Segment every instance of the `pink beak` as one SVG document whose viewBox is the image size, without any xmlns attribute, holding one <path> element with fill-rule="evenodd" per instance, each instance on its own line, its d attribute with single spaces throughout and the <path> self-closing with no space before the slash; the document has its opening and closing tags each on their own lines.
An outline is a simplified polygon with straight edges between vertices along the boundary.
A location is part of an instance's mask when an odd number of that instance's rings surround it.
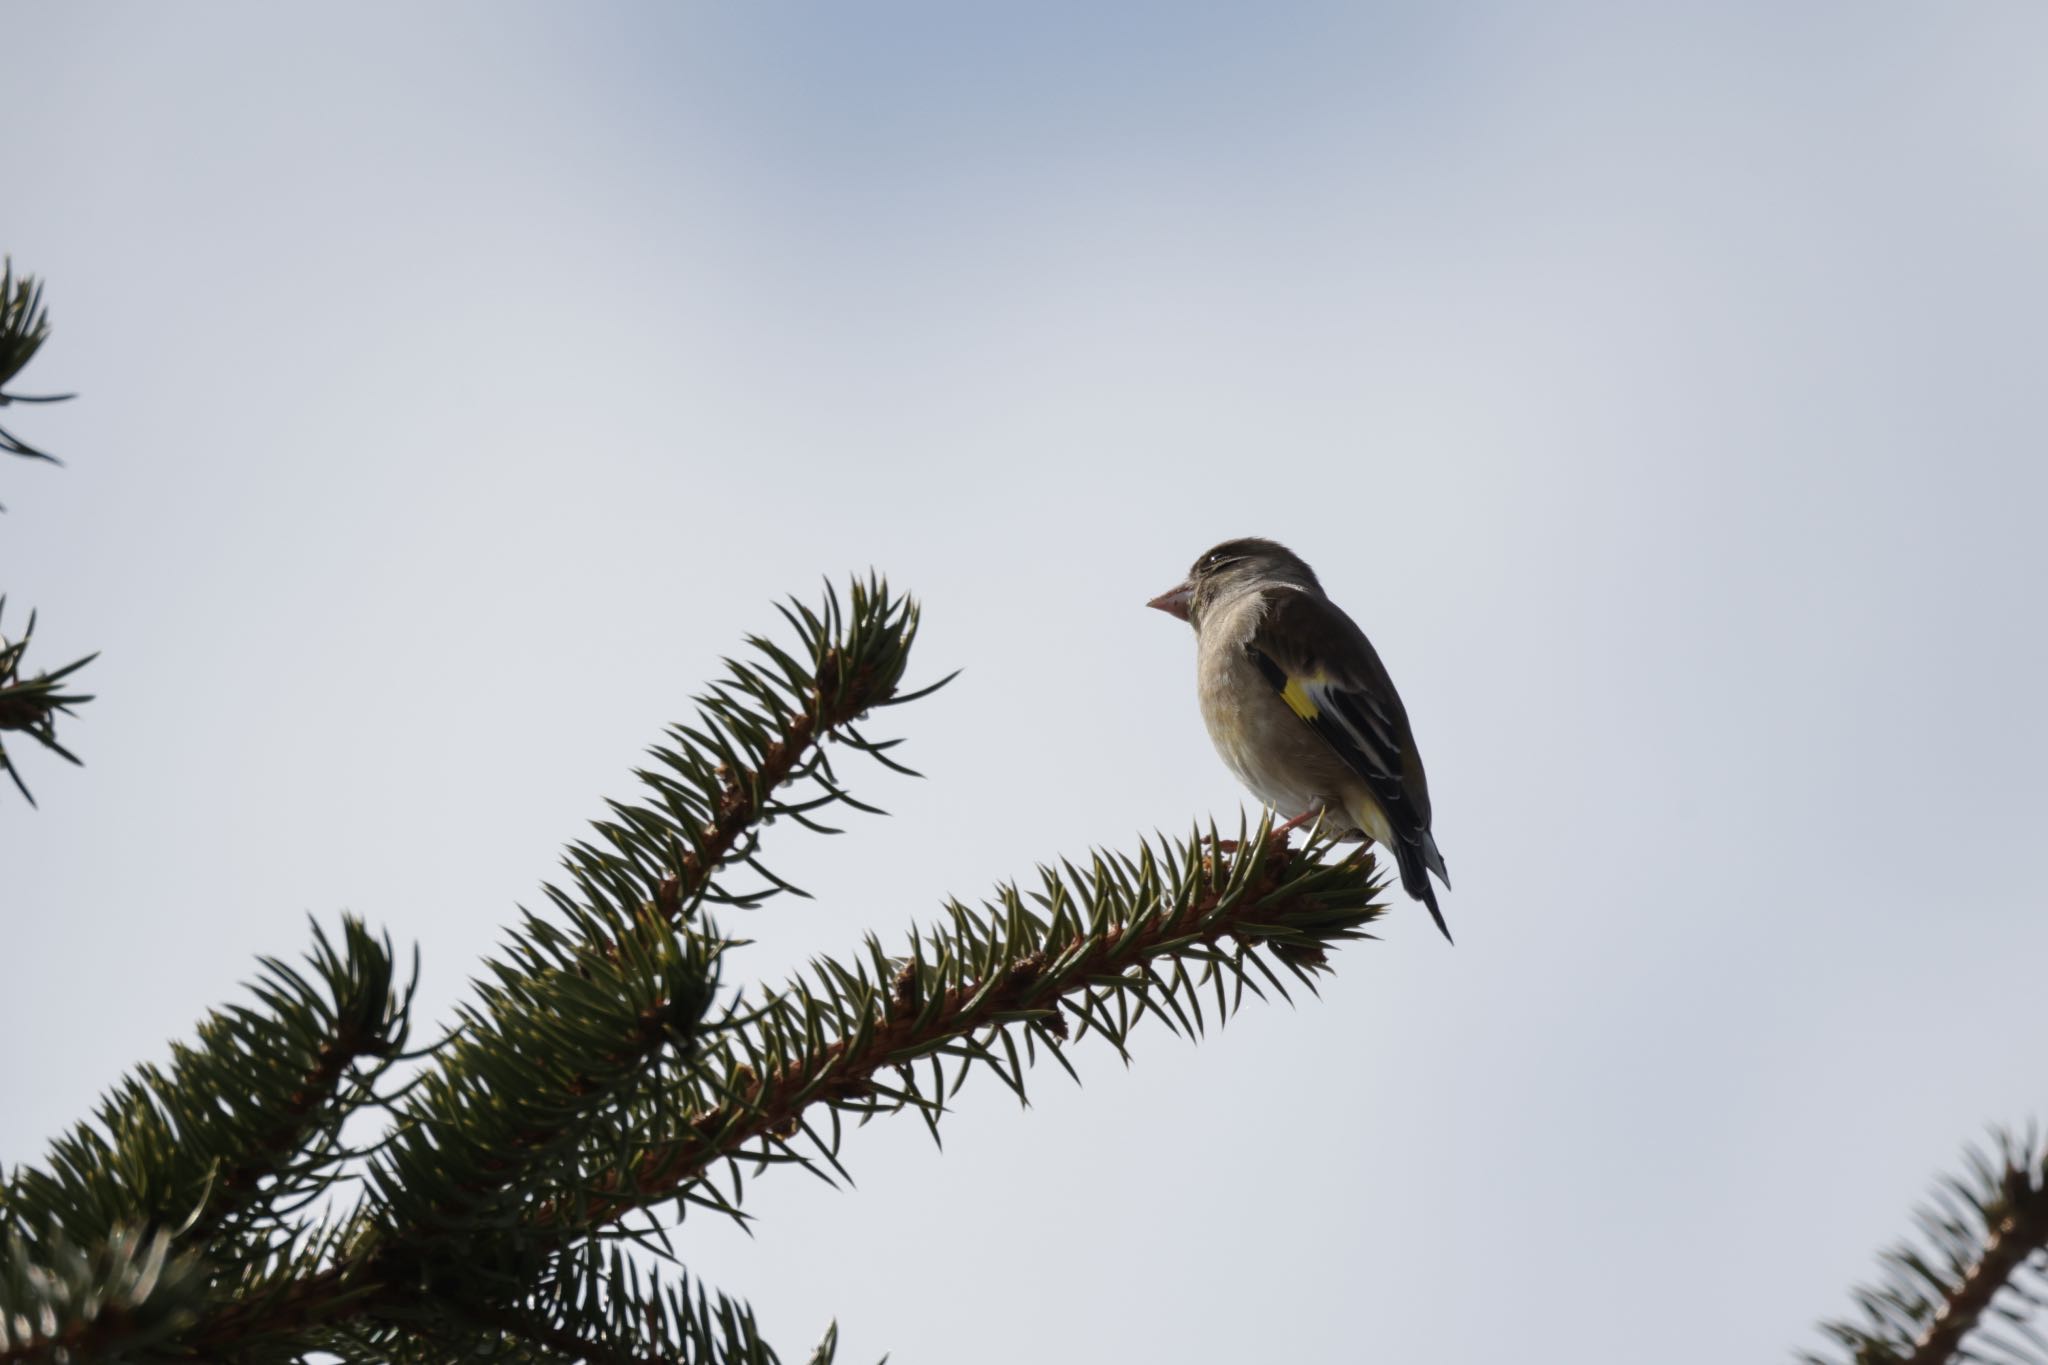
<svg viewBox="0 0 2048 1365">
<path fill-rule="evenodd" d="M 1192 582 L 1184 582 L 1147 602 L 1147 606 L 1167 613 L 1184 621 L 1190 620 L 1189 605 L 1193 590 Z"/>
</svg>

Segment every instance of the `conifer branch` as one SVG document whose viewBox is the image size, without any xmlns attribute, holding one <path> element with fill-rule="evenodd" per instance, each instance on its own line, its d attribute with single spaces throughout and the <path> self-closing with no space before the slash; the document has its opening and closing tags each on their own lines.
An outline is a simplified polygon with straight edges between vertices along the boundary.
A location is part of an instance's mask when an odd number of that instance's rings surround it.
<svg viewBox="0 0 2048 1365">
<path fill-rule="evenodd" d="M 17 1169 L 0 1188 L 0 1223 L 6 1249 L 0 1291 L 0 1361 L 88 1361 L 142 1350 L 200 1322 L 212 1291 L 229 1285 L 249 1303 L 266 1298 L 265 1284 L 289 1276 L 294 1256 L 318 1242 L 285 1207 L 331 1185 L 341 1127 L 406 1037 L 406 1002 L 394 991 L 390 948 L 353 919 L 345 919 L 339 948 L 318 927 L 308 973 L 269 959 L 254 989 L 260 1008 L 229 1006 L 200 1024 L 198 1046 L 174 1048 L 169 1073 L 147 1065 L 100 1103 L 96 1119 L 56 1141 L 43 1169 Z"/>
<path fill-rule="evenodd" d="M 514 1338 L 536 1344 L 562 1358 L 611 1365 L 672 1365 L 683 1360 L 698 1365 L 772 1365 L 777 1356 L 762 1338 L 752 1311 L 734 1299 L 712 1294 L 682 1276 L 674 1285 L 665 1284 L 657 1271 L 637 1269 L 617 1247 L 586 1244 L 564 1259 L 558 1274 L 536 1294 L 513 1306 L 485 1308 L 477 1320 Z"/>
<path fill-rule="evenodd" d="M 727 944 L 696 911 L 705 900 L 754 906 L 790 888 L 759 862 L 759 826 L 778 816 L 857 802 L 844 790 L 821 746 L 833 736 L 874 754 L 888 748 L 848 734 L 852 720 L 896 698 L 919 620 L 916 605 L 873 577 L 855 583 L 846 604 L 830 589 L 817 612 L 795 602 L 787 612 L 808 662 L 757 636 L 758 663 L 727 661 L 728 676 L 700 701 L 698 725 L 672 727 L 671 744 L 653 750 L 660 767 L 639 774 L 648 793 L 640 804 L 611 803 L 612 818 L 595 826 L 605 847 L 579 841 L 565 858 L 572 885 L 544 888 L 561 924 L 529 915 L 475 1008 L 464 1009 L 460 1039 L 444 1051 L 411 1099 L 395 1145 L 372 1172 L 385 1196 L 385 1257 L 399 1256 L 398 1244 L 507 1221 L 500 1194 L 515 1191 L 522 1210 L 533 1198 L 534 1185 L 573 1181 L 577 1145 L 618 1148 L 631 1140 L 618 1118 L 631 1094 L 661 1092 L 662 1060 L 688 1065 Z M 721 876 L 742 862 L 763 876 L 764 886 L 742 890 L 724 886 Z M 813 790 L 796 802 L 785 793 L 807 781 Z"/>
<path fill-rule="evenodd" d="M 794 652 L 755 636 L 756 661 L 727 661 L 727 674 L 700 702 L 696 724 L 674 726 L 641 777 L 640 802 L 613 803 L 594 840 L 572 844 L 565 858 L 568 886 L 543 888 L 554 916 L 527 914 L 459 1017 L 459 1027 L 400 1107 L 398 1128 L 366 1172 L 374 1196 L 359 1238 L 342 1259 L 296 1281 L 264 1305 L 231 1307 L 200 1326 L 191 1339 L 205 1352 L 228 1355 L 245 1344 L 336 1318 L 345 1299 L 361 1314 L 403 1321 L 422 1290 L 477 1314 L 503 1308 L 562 1256 L 569 1239 L 521 1227 L 532 1202 L 562 1198 L 582 1185 L 590 1151 L 625 1151 L 642 1141 L 650 1112 L 667 1128 L 705 1032 L 729 1027 L 723 1018 L 705 1023 L 728 943 L 701 913 L 706 903 L 751 907 L 796 890 L 760 862 L 760 827 L 780 818 L 830 833 L 813 817 L 833 804 L 872 811 L 848 792 L 822 746 L 832 740 L 900 769 L 887 753 L 895 741 L 873 741 L 852 727 L 868 711 L 929 693 L 899 690 L 918 622 L 917 606 L 872 577 L 856 582 L 845 599 L 829 588 L 818 611 L 794 602 L 783 613 L 799 633 Z M 761 879 L 749 887 L 728 880 L 743 867 Z"/>
<path fill-rule="evenodd" d="M 715 984 L 719 945 L 661 922 L 579 910 L 568 936 L 533 918 L 498 982 L 482 985 L 483 1006 L 464 1009 L 461 1030 L 405 1103 L 394 1143 L 370 1168 L 382 1198 L 386 1261 L 413 1259 L 397 1249 L 408 1242 L 427 1247 L 453 1236 L 445 1251 L 458 1259 L 474 1254 L 463 1234 L 503 1224 L 509 1209 L 528 1200 L 535 1181 L 547 1181 L 583 1130 L 648 1081 L 653 1063 L 670 1048 L 687 1054 Z M 583 946 L 597 940 L 613 945 L 609 958 L 593 963 Z"/>
<path fill-rule="evenodd" d="M 196 1316 L 203 1301 L 206 1277 L 196 1256 L 173 1252 L 169 1232 L 120 1231 L 89 1252 L 57 1233 L 32 1246 L 17 1228 L 9 1230 L 0 1259 L 0 1365 L 80 1365 L 165 1343 Z"/>
<path fill-rule="evenodd" d="M 49 1324 L 41 1337 L 92 1343 L 95 1351 L 110 1351 L 117 1341 L 133 1345 L 198 1319 L 208 1284 L 231 1284 L 253 1298 L 317 1240 L 287 1206 L 330 1186 L 343 1122 L 374 1089 L 376 1077 L 403 1046 L 409 996 L 396 993 L 391 951 L 358 921 L 346 917 L 338 949 L 317 925 L 307 973 L 270 958 L 252 989 L 259 1007 L 231 1006 L 201 1022 L 196 1046 L 175 1046 L 169 1074 L 146 1065 L 103 1100 L 94 1119 L 57 1140 L 44 1167 L 17 1169 L 0 1187 L 0 1228 L 5 1231 L 7 1273 L 0 1276 L 0 1319 Z M 191 1249 L 205 1247 L 204 1267 Z"/>
<path fill-rule="evenodd" d="M 73 714 L 76 707 L 93 699 L 91 695 L 63 691 L 63 681 L 98 656 L 88 655 L 54 671 L 33 676 L 23 675 L 23 659 L 35 629 L 36 617 L 32 611 L 21 638 L 11 641 L 0 635 L 0 730 L 25 734 L 45 749 L 78 766 L 82 761 L 57 741 L 55 725 L 58 715 Z M 6 772 L 25 800 L 33 807 L 35 800 L 4 744 L 0 744 L 0 771 Z M 0 613 L 4 613 L 6 597 L 0 594 Z"/>
<path fill-rule="evenodd" d="M 809 990 L 802 982 L 755 1010 L 759 1023 L 721 1036 L 699 1073 L 724 1075 L 673 1137 L 598 1175 L 575 1201 L 544 1206 L 534 1224 L 587 1230 L 673 1197 L 735 1210 L 738 1197 L 705 1199 L 701 1186 L 714 1166 L 739 1161 L 813 1163 L 793 1145 L 801 1132 L 818 1159 L 838 1170 L 839 1124 L 834 1117 L 827 1136 L 806 1119 L 816 1104 L 861 1115 L 914 1106 L 932 1126 L 970 1066 L 989 1066 L 1023 1099 L 1023 1065 L 1008 1029 L 1018 1027 L 1032 1056 L 1041 1046 L 1058 1055 L 1068 1034 L 1066 1013 L 1123 1052 L 1130 1026 L 1148 1011 L 1178 1033 L 1201 1028 L 1204 991 L 1214 989 L 1218 1019 L 1237 1008 L 1245 990 L 1286 992 L 1275 965 L 1309 985 L 1329 946 L 1356 937 L 1382 910 L 1372 899 L 1381 888 L 1370 852 L 1326 864 L 1316 857 L 1328 844 L 1294 849 L 1264 826 L 1232 854 L 1216 853 L 1214 835 L 1124 859 L 1097 853 L 1090 871 L 1043 872 L 1042 917 L 1011 887 L 980 915 L 954 905 L 952 932 L 932 936 L 934 958 L 917 942 L 908 959 L 886 960 L 871 943 L 871 959 L 852 968 L 822 960 Z M 950 1087 L 943 1081 L 942 1056 L 960 1065 Z M 915 1066 L 928 1059 L 935 1074 L 921 1082 Z"/>
<path fill-rule="evenodd" d="M 799 635 L 794 654 L 764 636 L 748 636 L 756 660 L 725 659 L 726 676 L 697 698 L 697 724 L 671 726 L 668 743 L 650 751 L 656 765 L 636 772 L 645 791 L 639 803 L 610 803 L 613 818 L 595 823 L 603 846 L 574 843 L 566 860 L 573 874 L 617 884 L 621 871 L 642 881 L 640 895 L 672 922 L 687 916 L 702 902 L 752 908 L 780 893 L 803 894 L 759 863 L 759 828 L 783 817 L 817 833 L 839 833 L 814 817 L 830 805 L 882 813 L 850 796 L 823 747 L 833 741 L 907 773 L 888 753 L 899 741 L 870 741 L 852 727 L 867 712 L 917 699 L 945 686 L 957 673 L 909 694 L 899 691 L 920 621 L 915 601 L 893 595 L 879 575 L 854 582 L 845 600 L 829 585 L 818 611 L 793 598 L 778 609 Z M 754 871 L 762 884 L 740 890 L 725 885 L 720 876 L 742 866 Z"/>
<path fill-rule="evenodd" d="M 666 1353 L 642 1353 L 593 1338 L 586 1339 L 539 1316 L 515 1310 L 491 1307 L 477 1313 L 479 1320 L 502 1331 L 506 1337 L 536 1345 L 563 1361 L 582 1362 L 586 1365 L 673 1365 L 679 1357 Z"/>
<path fill-rule="evenodd" d="M 64 401 L 73 395 L 31 396 L 7 392 L 5 387 L 24 369 L 48 338 L 49 328 L 40 282 L 30 276 L 14 277 L 10 258 L 0 265 L 0 408 L 15 403 L 40 403 Z M 0 451 L 56 464 L 55 457 L 30 445 L 0 427 Z"/>
<path fill-rule="evenodd" d="M 93 699 L 90 695 L 63 691 L 62 682 L 97 657 L 91 654 L 54 671 L 27 677 L 23 671 L 23 658 L 37 621 L 33 611 L 20 640 L 10 641 L 0 635 L 0 731 L 22 734 L 76 766 L 82 762 L 56 738 L 56 718 Z M 71 395 L 30 396 L 6 392 L 6 387 L 27 366 L 50 335 L 40 282 L 28 276 L 14 277 L 10 258 L 0 265 L 0 409 L 13 403 L 61 402 Z M 55 464 L 57 459 L 0 428 L 0 451 Z M 15 761 L 0 742 L 0 767 L 32 808 L 36 803 Z M 5 597 L 0 594 L 0 613 L 4 613 Z"/>
<path fill-rule="evenodd" d="M 408 997 L 396 993 L 390 948 L 352 917 L 345 917 L 339 950 L 316 924 L 309 974 L 270 958 L 252 989 L 262 1009 L 233 1005 L 200 1022 L 197 1046 L 176 1045 L 169 1074 L 146 1064 L 102 1101 L 95 1118 L 55 1141 L 46 1168 L 20 1168 L 0 1189 L 0 1221 L 32 1241 L 60 1227 L 73 1242 L 89 1246 L 131 1228 L 207 1232 L 290 1199 L 316 1184 L 334 1158 L 340 1123 L 352 1109 L 350 1089 L 372 1083 L 351 1069 L 371 1061 L 372 1074 L 403 1047 Z"/>
<path fill-rule="evenodd" d="M 1149 1013 L 1175 1032 L 1195 1032 L 1237 1010 L 1246 994 L 1286 993 L 1283 975 L 1312 986 L 1328 946 L 1358 937 L 1381 910 L 1373 899 L 1383 886 L 1369 852 L 1323 863 L 1327 843 L 1293 849 L 1263 826 L 1229 853 L 1215 852 L 1213 835 L 1126 857 L 1098 854 L 1087 871 L 1043 872 L 1044 891 L 1030 898 L 1009 887 L 980 915 L 954 905 L 950 930 L 919 936 L 908 959 L 889 960 L 871 943 L 871 960 L 854 969 L 821 961 L 813 991 L 794 990 L 703 1030 L 694 1066 L 668 1078 L 662 1094 L 619 1107 L 606 1132 L 662 1131 L 652 1119 L 666 1113 L 672 1140 L 641 1145 L 633 1161 L 596 1174 L 545 1202 L 516 1229 L 499 1226 L 502 1206 L 444 1245 L 445 1260 L 418 1260 L 423 1234 L 401 1225 L 340 1265 L 296 1285 L 258 1312 L 230 1310 L 187 1339 L 205 1354 L 227 1355 L 239 1344 L 348 1313 L 347 1300 L 372 1317 L 403 1322 L 416 1287 L 510 1332 L 509 1319 L 489 1316 L 505 1301 L 456 1290 L 451 1261 L 500 1267 L 511 1285 L 554 1251 L 579 1246 L 633 1212 L 675 1200 L 736 1212 L 739 1199 L 708 1188 L 707 1176 L 721 1163 L 736 1174 L 742 1162 L 813 1164 L 793 1143 L 806 1134 L 819 1159 L 837 1168 L 840 1111 L 858 1116 L 913 1107 L 933 1126 L 970 1066 L 992 1066 L 1021 1097 L 1025 1062 L 1041 1047 L 1059 1055 L 1072 1034 L 1100 1033 L 1122 1053 L 1133 1025 Z M 727 1099 L 679 1110 L 677 1093 Z M 379 1187 L 403 1202 L 406 1182 L 386 1180 Z M 817 1104 L 833 1115 L 827 1127 L 807 1114 Z M 1023 1034 L 1023 1048 L 1003 1036 L 1013 1027 Z M 960 1066 L 949 1085 L 942 1059 Z M 612 1138 L 576 1154 L 607 1150 Z M 534 1189 L 530 1171 L 515 1188 Z"/>
<path fill-rule="evenodd" d="M 1824 1322 L 1821 1329 L 1848 1353 L 1840 1357 L 1808 1352 L 1800 1358 L 1809 1365 L 1933 1365 L 1965 1360 L 1994 1365 L 2048 1365 L 2048 1338 L 2030 1324 L 2031 1315 L 2048 1304 L 2048 1148 L 2032 1131 L 2023 1138 L 1994 1132 L 1995 1159 L 1967 1148 L 1968 1178 L 1945 1177 L 1936 1189 L 1935 1203 L 1916 1212 L 1926 1245 L 1905 1244 L 1883 1254 L 1888 1277 L 1881 1285 L 1856 1289 L 1862 1320 Z"/>
<path fill-rule="evenodd" d="M 272 1089 L 268 1111 L 250 1116 L 239 1160 L 228 1160 L 235 1146 L 223 1142 L 209 1198 L 180 1232 L 187 1239 L 202 1239 L 258 1209 L 268 1210 L 317 1186 L 325 1169 L 344 1154 L 339 1146 L 341 1125 L 362 1100 L 374 1095 L 378 1076 L 404 1048 L 418 966 L 401 994 L 388 939 L 374 941 L 359 919 L 343 917 L 343 950 L 337 954 L 316 922 L 312 966 L 326 987 L 324 999 L 298 973 L 277 959 L 263 959 L 272 979 L 300 989 L 296 997 L 280 994 L 269 985 L 258 988 L 291 1019 L 304 1002 L 324 1013 L 324 1033 L 300 1032 L 296 1056 L 282 1056 L 251 1040 L 253 1015 L 206 1021 L 200 1028 L 201 1043 L 232 1049 L 239 1033 L 253 1055 L 268 1059 L 273 1074 L 289 1081 Z M 180 1048 L 169 1087 L 190 1096 L 203 1059 Z"/>
</svg>

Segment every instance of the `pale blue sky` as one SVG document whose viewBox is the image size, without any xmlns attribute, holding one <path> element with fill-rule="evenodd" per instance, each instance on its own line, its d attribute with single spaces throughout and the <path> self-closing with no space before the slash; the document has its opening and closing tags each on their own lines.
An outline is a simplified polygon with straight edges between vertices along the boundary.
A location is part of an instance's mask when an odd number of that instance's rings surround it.
<svg viewBox="0 0 2048 1365">
<path fill-rule="evenodd" d="M 1839 1310 L 1934 1172 L 1986 1123 L 2048 1112 L 2037 1054 L 2048 649 L 2039 626 L 2048 481 L 2048 10 L 2014 2 L 1853 4 L 851 7 L 12 5 L 0 23 L 11 98 L 0 246 L 47 280 L 57 335 L 25 384 L 83 396 L 9 421 L 70 465 L 0 464 L 0 588 L 43 613 L 43 659 L 105 649 L 71 739 L 88 768 L 28 762 L 43 810 L 0 805 L 10 983 L 0 1161 L 24 1161 L 118 1076 L 344 907 L 425 950 L 425 1014 L 440 1017 L 520 902 L 774 597 L 873 563 L 928 604 L 920 674 L 967 669 L 953 689 L 893 717 L 927 783 L 872 777 L 860 789 L 897 813 L 829 843 L 781 842 L 818 903 L 750 920 L 760 973 L 906 926 L 1047 858 L 1234 811 L 1242 799 L 1199 729 L 1186 629 L 1139 605 L 1226 535 L 1276 535 L 1304 553 L 1388 659 L 1430 764 L 1455 950 L 1407 902 L 1304 1008 L 1257 1010 L 1202 1046 L 1145 1038 L 1133 1070 L 1084 1054 L 1085 1089 L 1042 1071 L 1028 1115 L 996 1084 L 969 1089 L 940 1157 L 914 1121 L 868 1128 L 851 1143 L 852 1195 L 797 1177 L 755 1186 L 756 1240 L 692 1224 L 692 1268 L 753 1302 L 790 1352 L 838 1315 L 853 1359 L 1714 1362 L 1780 1358 Z"/>
</svg>

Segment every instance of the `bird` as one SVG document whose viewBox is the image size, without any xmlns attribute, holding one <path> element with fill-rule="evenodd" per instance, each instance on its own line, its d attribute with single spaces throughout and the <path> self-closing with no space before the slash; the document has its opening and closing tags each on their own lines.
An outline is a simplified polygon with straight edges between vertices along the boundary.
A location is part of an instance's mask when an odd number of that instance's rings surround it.
<svg viewBox="0 0 2048 1365">
<path fill-rule="evenodd" d="M 1314 571 L 1299 555 L 1273 540 L 1253 537 L 1227 540 L 1197 558 L 1184 581 L 1146 603 L 1191 624 L 1196 634 L 1198 698 L 1206 729 L 1225 764 L 1257 798 L 1289 818 L 1278 833 L 1317 817 L 1330 829 L 1379 844 L 1393 855 L 1405 892 L 1426 906 L 1447 941 L 1452 941 L 1429 876 L 1450 887 L 1446 866 L 1435 840 L 1426 777 L 1405 709 L 1384 664 L 1361 628 L 1326 595 Z"/>
</svg>

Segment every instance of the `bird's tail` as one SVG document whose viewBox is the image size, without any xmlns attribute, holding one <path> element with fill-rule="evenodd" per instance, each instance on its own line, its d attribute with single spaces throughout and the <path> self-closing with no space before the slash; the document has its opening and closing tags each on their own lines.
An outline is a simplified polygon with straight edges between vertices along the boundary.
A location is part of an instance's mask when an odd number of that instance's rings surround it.
<svg viewBox="0 0 2048 1365">
<path fill-rule="evenodd" d="M 1425 828 L 1422 833 L 1419 852 L 1423 863 L 1448 889 L 1450 885 L 1446 866 L 1437 846 L 1431 831 Z"/>
<path fill-rule="evenodd" d="M 1430 880 L 1430 872 L 1434 870 L 1449 885 L 1442 858 L 1430 833 L 1425 831 L 1419 844 L 1412 844 L 1404 839 L 1396 839 L 1394 851 L 1404 890 L 1412 897 L 1425 905 L 1447 942 L 1454 942 L 1438 905 L 1435 892 Z"/>
</svg>

